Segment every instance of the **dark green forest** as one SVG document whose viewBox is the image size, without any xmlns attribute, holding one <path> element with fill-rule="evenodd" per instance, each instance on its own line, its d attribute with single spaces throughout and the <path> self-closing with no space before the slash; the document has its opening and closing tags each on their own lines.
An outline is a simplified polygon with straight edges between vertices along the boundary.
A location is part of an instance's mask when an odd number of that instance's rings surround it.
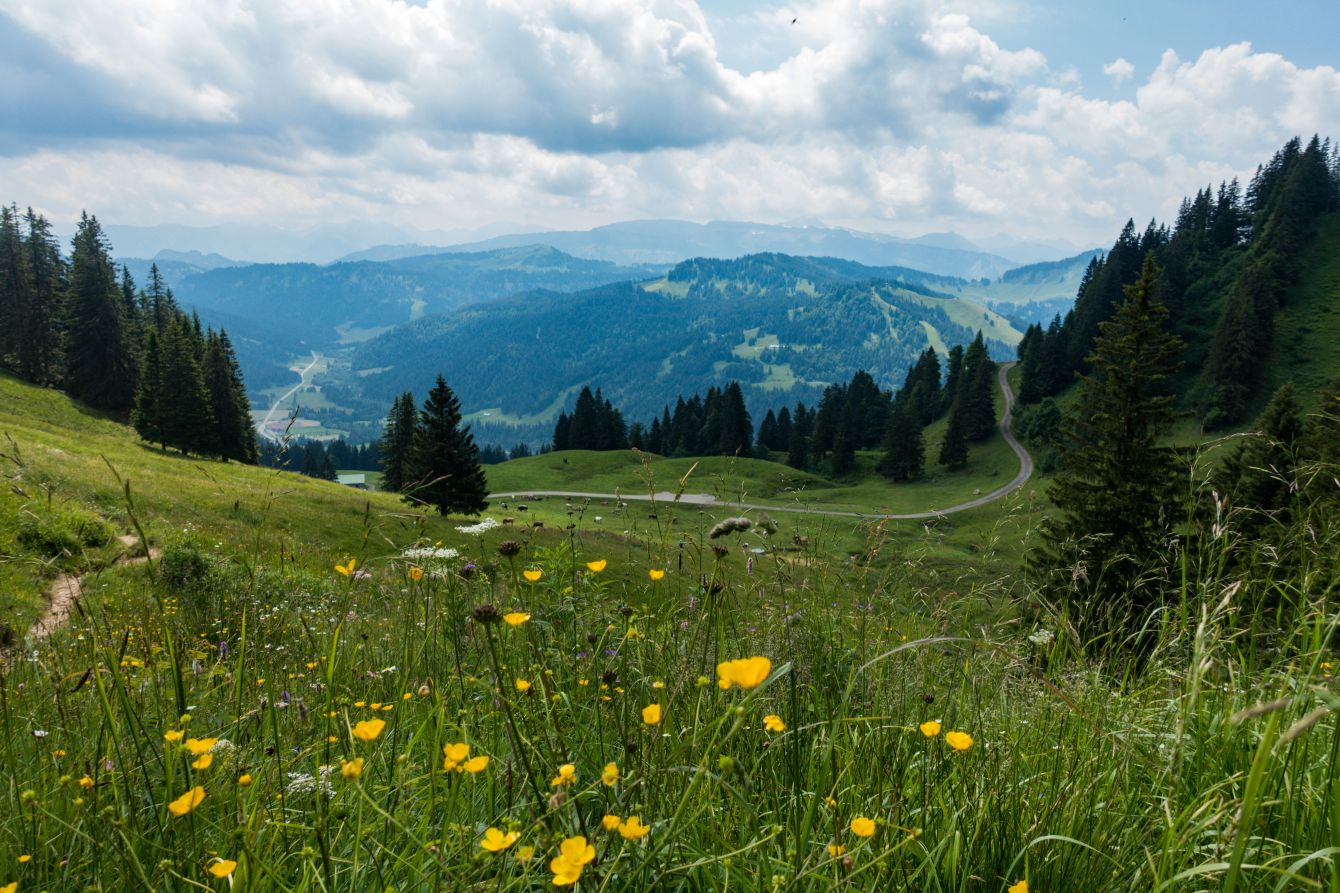
<svg viewBox="0 0 1340 893">
<path fill-rule="evenodd" d="M 137 286 L 128 270 L 117 271 L 96 216 L 82 215 L 67 261 L 46 220 L 30 209 L 23 215 L 13 205 L 0 209 L 0 366 L 35 384 L 59 388 L 89 406 L 129 420 L 143 439 L 167 448 L 254 464 L 258 458 L 256 438 L 240 367 L 227 332 L 203 327 L 198 316 L 184 312 L 154 266 L 143 289 Z"/>
</svg>

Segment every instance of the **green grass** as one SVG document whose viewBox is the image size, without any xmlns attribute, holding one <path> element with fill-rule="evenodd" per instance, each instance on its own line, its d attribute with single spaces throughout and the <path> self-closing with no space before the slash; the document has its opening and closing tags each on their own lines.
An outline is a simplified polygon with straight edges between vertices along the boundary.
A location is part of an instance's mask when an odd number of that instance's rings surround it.
<svg viewBox="0 0 1340 893">
<path fill-rule="evenodd" d="M 719 500 L 779 506 L 883 514 L 908 514 L 947 508 L 1008 483 L 1019 469 L 1018 460 L 998 432 L 987 440 L 970 446 L 968 464 L 961 470 L 947 471 L 936 463 L 947 422 L 944 418 L 925 429 L 927 475 L 918 481 L 895 484 L 877 474 L 878 452 L 859 452 L 856 472 L 836 480 L 790 468 L 782 462 L 740 457 L 653 458 L 651 492 L 673 490 L 686 475 L 683 492 L 711 494 Z M 649 493 L 642 457 L 634 451 L 601 452 L 563 451 L 507 462 L 487 468 L 490 491 L 565 490 L 605 493 L 640 494 Z"/>
<path fill-rule="evenodd" d="M 137 516 L 168 551 L 157 565 L 114 568 L 94 577 L 72 624 L 0 670 L 0 883 L 28 890 L 553 891 L 551 863 L 565 840 L 584 835 L 595 851 L 575 890 L 928 891 L 1000 893 L 1025 878 L 1033 891 L 1336 890 L 1338 755 L 1334 670 L 1336 518 L 1318 515 L 1299 527 L 1316 560 L 1291 571 L 1269 554 L 1227 556 L 1231 536 L 1191 544 L 1182 588 L 1169 585 L 1157 643 L 1141 662 L 1103 664 L 994 552 L 992 537 L 1022 541 L 1010 518 L 1029 514 L 1016 503 L 948 522 L 977 545 L 957 566 L 937 555 L 939 527 L 912 538 L 901 525 L 865 525 L 865 549 L 848 560 L 820 518 L 803 544 L 750 531 L 710 539 L 714 515 L 686 505 L 618 509 L 548 500 L 533 509 L 556 519 L 541 530 L 504 524 L 477 536 L 407 512 L 394 499 L 274 472 L 158 455 L 127 431 L 57 395 L 0 378 L 4 425 L 23 449 L 10 482 L 50 491 L 52 503 L 127 521 L 104 454 L 132 484 Z M 720 660 L 767 657 L 761 685 L 718 689 Z M 444 746 L 460 743 L 489 760 L 466 774 L 444 764 Z M 637 841 L 601 827 L 604 816 L 637 817 L 651 832 Z M 489 828 L 517 835 L 509 850 L 494 854 L 479 846 Z M 785 467 L 750 469 L 751 486 L 784 485 Z M 403 555 L 421 534 L 457 555 Z M 202 795 L 189 813 L 169 806 L 197 787 Z M 517 625 L 489 621 L 510 610 L 530 615 Z M 972 745 L 956 752 L 948 731 L 970 734 Z M 740 554 L 742 540 L 766 545 L 751 561 Z M 714 469 L 727 490 L 741 466 Z M 337 573 L 351 555 L 365 577 Z M 679 466 L 652 467 L 667 484 Z M 555 785 L 569 763 L 576 780 Z"/>
</svg>

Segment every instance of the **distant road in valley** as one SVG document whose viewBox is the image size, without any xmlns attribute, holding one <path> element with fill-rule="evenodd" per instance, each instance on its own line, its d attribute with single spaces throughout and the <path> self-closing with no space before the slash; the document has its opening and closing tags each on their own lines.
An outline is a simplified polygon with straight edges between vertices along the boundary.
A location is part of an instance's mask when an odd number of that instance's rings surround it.
<svg viewBox="0 0 1340 893">
<path fill-rule="evenodd" d="M 1034 468 L 1032 457 L 1015 437 L 1012 430 L 1012 413 L 1015 399 L 1006 376 L 1015 363 L 1000 364 L 998 372 L 998 383 L 1004 398 L 1004 410 L 998 425 L 1001 435 L 1020 461 L 1019 471 L 1009 483 L 988 493 L 943 509 L 904 514 L 884 514 L 778 505 L 769 505 L 718 500 L 711 494 L 687 493 L 679 495 L 679 502 L 685 504 L 839 517 L 884 520 L 924 520 L 960 512 L 983 506 L 1000 499 L 1022 487 L 1032 475 Z M 668 490 L 651 495 L 638 495 L 552 490 L 527 490 L 513 492 L 489 494 L 491 499 L 521 499 L 539 497 L 583 498 L 666 503 L 674 501 L 676 495 Z"/>
<path fill-rule="evenodd" d="M 310 386 L 307 377 L 314 366 L 320 361 L 321 356 L 312 350 L 312 362 L 299 371 L 300 382 L 276 400 L 258 426 L 258 432 L 261 436 L 271 440 L 279 440 L 268 433 L 268 427 L 285 402 L 294 395 Z"/>
</svg>

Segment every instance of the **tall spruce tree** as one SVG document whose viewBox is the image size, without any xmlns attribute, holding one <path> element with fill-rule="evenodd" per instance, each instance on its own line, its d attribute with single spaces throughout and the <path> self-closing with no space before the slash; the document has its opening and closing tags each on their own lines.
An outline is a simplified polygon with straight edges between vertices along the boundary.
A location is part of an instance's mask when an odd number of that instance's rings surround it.
<svg viewBox="0 0 1340 893">
<path fill-rule="evenodd" d="M 962 469 L 967 463 L 968 455 L 963 404 L 963 400 L 956 400 L 950 408 L 948 420 L 938 457 L 938 462 L 950 470 Z"/>
<path fill-rule="evenodd" d="M 974 340 L 965 351 L 959 397 L 965 439 L 971 442 L 978 442 L 991 436 L 996 426 L 994 399 L 996 365 L 990 358 L 980 329 Z"/>
<path fill-rule="evenodd" d="M 786 465 L 799 470 L 805 470 L 809 466 L 810 450 L 810 440 L 812 428 L 812 414 L 802 403 L 798 403 L 792 416 L 791 425 L 791 431 L 788 443 Z"/>
<path fill-rule="evenodd" d="M 96 218 L 85 213 L 81 218 L 74 239 L 69 278 L 64 346 L 64 384 L 70 395 L 97 408 L 112 411 L 128 410 L 133 405 L 135 393 L 135 367 L 128 341 L 120 291 L 101 228 Z"/>
<path fill-rule="evenodd" d="M 139 374 L 135 408 L 132 414 L 132 425 L 141 438 L 150 443 L 158 443 L 163 449 L 167 447 L 165 426 L 159 404 L 159 398 L 164 382 L 158 332 L 151 328 L 146 335 Z"/>
<path fill-rule="evenodd" d="M 22 376 L 27 377 L 21 369 L 20 357 L 27 313 L 33 300 L 31 275 L 20 229 L 17 207 L 5 206 L 0 208 L 0 365 L 14 370 Z"/>
<path fill-rule="evenodd" d="M 238 363 L 226 332 L 211 332 L 207 332 L 203 371 L 204 382 L 214 423 L 215 452 L 222 458 L 252 464 L 257 460 L 255 429 L 251 421 L 250 404 L 247 398 Z"/>
<path fill-rule="evenodd" d="M 719 402 L 719 428 L 716 450 L 720 455 L 747 455 L 752 451 L 753 428 L 750 416 L 747 410 L 740 385 L 736 382 L 730 382 L 721 394 Z"/>
<path fill-rule="evenodd" d="M 883 442 L 883 453 L 878 468 L 883 475 L 894 481 L 908 481 L 920 477 L 924 471 L 924 439 L 918 413 L 910 398 L 895 400 L 890 413 Z"/>
<path fill-rule="evenodd" d="M 1174 418 L 1168 380 L 1178 369 L 1181 341 L 1166 331 L 1167 310 L 1154 298 L 1159 269 L 1151 253 L 1111 318 L 1098 324 L 1094 350 L 1088 355 L 1077 401 L 1065 412 L 1060 468 L 1049 493 L 1061 515 L 1044 525 L 1044 542 L 1031 558 L 1034 568 L 1043 571 L 1050 588 L 1074 598 L 1089 632 L 1105 630 L 1129 621 L 1142 622 L 1160 590 L 1141 577 L 1178 517 L 1179 477 L 1175 452 L 1161 442 Z"/>
<path fill-rule="evenodd" d="M 407 391 L 394 400 L 382 436 L 378 444 L 382 468 L 381 489 L 390 492 L 401 492 L 409 479 L 406 475 L 406 466 L 417 420 L 417 410 L 413 394 Z"/>
<path fill-rule="evenodd" d="M 214 420 L 202 370 L 196 356 L 193 331 L 188 320 L 180 316 L 166 327 L 160 340 L 160 377 L 156 403 L 166 444 L 187 453 L 218 453 L 218 445 L 215 440 Z"/>
<path fill-rule="evenodd" d="M 407 501 L 433 506 L 444 516 L 453 513 L 476 516 L 487 507 L 487 484 L 478 449 L 467 427 L 462 428 L 459 402 L 440 374 L 418 415 L 405 469 Z"/>
<path fill-rule="evenodd" d="M 25 246 L 31 289 L 25 308 L 19 348 L 19 372 L 27 380 L 46 385 L 59 385 L 63 371 L 63 358 L 61 352 L 62 330 L 64 323 L 68 270 L 49 222 L 29 208 L 25 216 L 27 231 Z"/>
</svg>

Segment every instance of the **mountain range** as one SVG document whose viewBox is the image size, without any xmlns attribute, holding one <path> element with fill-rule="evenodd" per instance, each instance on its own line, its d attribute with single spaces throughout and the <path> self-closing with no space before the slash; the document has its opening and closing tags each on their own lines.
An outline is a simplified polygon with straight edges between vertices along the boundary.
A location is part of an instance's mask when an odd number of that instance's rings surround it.
<svg viewBox="0 0 1340 893">
<path fill-rule="evenodd" d="M 544 243 L 579 257 L 628 264 L 671 264 L 697 256 L 724 258 L 767 252 L 840 257 L 873 265 L 898 265 L 967 278 L 994 278 L 1014 266 L 1070 257 L 1082 248 L 1061 240 L 1023 240 L 1002 234 L 971 240 L 956 233 L 932 233 L 912 238 L 833 227 L 809 220 L 780 224 L 726 221 L 699 223 L 677 220 L 632 220 L 584 230 L 548 231 L 505 223 L 470 229 L 419 230 L 382 224 L 334 224 L 301 231 L 237 224 L 202 227 L 170 224 L 146 227 L 109 224 L 104 228 L 119 257 L 153 258 L 163 251 L 201 256 L 218 255 L 247 263 L 386 261 L 434 253 L 460 253 Z"/>
</svg>

